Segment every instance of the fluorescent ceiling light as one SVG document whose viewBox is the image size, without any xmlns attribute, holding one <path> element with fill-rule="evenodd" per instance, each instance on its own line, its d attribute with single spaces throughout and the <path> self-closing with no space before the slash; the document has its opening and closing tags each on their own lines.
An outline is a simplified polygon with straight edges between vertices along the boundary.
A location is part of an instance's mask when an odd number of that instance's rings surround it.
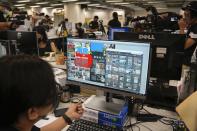
<svg viewBox="0 0 197 131">
<path fill-rule="evenodd" d="M 108 0 L 105 2 L 112 3 L 122 2 L 124 0 Z"/>
<path fill-rule="evenodd" d="M 169 9 L 168 8 L 164 8 L 158 7 L 160 8 L 155 8 L 159 10 L 165 9 Z"/>
<path fill-rule="evenodd" d="M 74 2 L 79 0 L 63 0 L 62 2 L 66 3 L 67 2 Z"/>
<path fill-rule="evenodd" d="M 24 9 L 26 7 L 16 7 L 19 9 Z"/>
<path fill-rule="evenodd" d="M 77 4 L 89 4 L 91 2 L 76 2 L 78 3 L 74 3 Z"/>
<path fill-rule="evenodd" d="M 64 4 L 62 4 L 51 4 L 51 6 L 60 6 Z"/>
<path fill-rule="evenodd" d="M 23 3 L 30 2 L 30 0 L 22 0 L 18 1 L 15 2 L 19 3 Z"/>
<path fill-rule="evenodd" d="M 122 2 L 118 3 L 112 3 L 115 5 L 129 5 L 131 3 L 125 2 Z"/>
<path fill-rule="evenodd" d="M 36 8 L 41 6 L 38 5 L 33 5 L 35 6 L 29 6 L 32 8 Z"/>
<path fill-rule="evenodd" d="M 50 2 L 39 2 L 35 4 L 41 5 L 48 4 Z"/>
<path fill-rule="evenodd" d="M 88 4 L 88 6 L 99 6 L 101 4 Z"/>
<path fill-rule="evenodd" d="M 25 4 L 15 4 L 17 5 L 13 5 L 16 7 L 25 6 Z"/>
</svg>

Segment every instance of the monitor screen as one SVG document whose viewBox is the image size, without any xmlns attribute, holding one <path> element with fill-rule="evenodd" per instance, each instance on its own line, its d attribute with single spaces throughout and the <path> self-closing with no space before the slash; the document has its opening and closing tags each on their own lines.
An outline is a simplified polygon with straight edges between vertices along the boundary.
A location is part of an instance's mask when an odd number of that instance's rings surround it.
<svg viewBox="0 0 197 131">
<path fill-rule="evenodd" d="M 142 33 L 124 32 L 115 32 L 114 35 L 114 40 L 125 41 L 133 41 L 146 42 L 150 42 L 151 44 L 152 51 L 151 60 L 150 77 L 159 78 L 165 80 L 180 80 L 182 68 L 184 49 L 185 35 L 176 34 L 162 33 Z"/>
<path fill-rule="evenodd" d="M 110 28 L 109 33 L 109 37 L 108 35 L 109 38 L 107 39 L 112 40 L 114 39 L 114 33 L 117 32 L 130 32 L 131 30 L 131 28 L 127 27 L 123 27 L 119 28 Z"/>
<path fill-rule="evenodd" d="M 36 32 L 25 32 L 11 31 L 7 31 L 7 40 L 15 40 L 17 44 L 17 48 L 18 48 L 17 50 L 19 54 L 22 53 L 22 54 L 37 55 L 39 54 L 37 40 Z"/>
<path fill-rule="evenodd" d="M 148 43 L 125 42 L 109 41 L 94 40 L 80 39 L 68 39 L 67 42 L 67 80 L 77 82 L 93 85 L 98 87 L 110 89 L 124 92 L 137 94 L 141 95 L 145 95 L 146 91 L 148 74 L 150 48 L 150 44 Z"/>
</svg>

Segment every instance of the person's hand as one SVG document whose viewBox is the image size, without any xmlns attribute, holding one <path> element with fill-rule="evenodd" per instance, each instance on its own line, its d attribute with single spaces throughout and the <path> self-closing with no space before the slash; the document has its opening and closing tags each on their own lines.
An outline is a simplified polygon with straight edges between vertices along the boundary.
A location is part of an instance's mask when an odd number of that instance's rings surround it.
<svg viewBox="0 0 197 131">
<path fill-rule="evenodd" d="M 84 109 L 83 109 L 81 104 L 71 104 L 68 109 L 66 113 L 65 113 L 71 120 L 75 120 L 80 119 L 80 118 L 82 115 L 84 111 Z"/>
</svg>

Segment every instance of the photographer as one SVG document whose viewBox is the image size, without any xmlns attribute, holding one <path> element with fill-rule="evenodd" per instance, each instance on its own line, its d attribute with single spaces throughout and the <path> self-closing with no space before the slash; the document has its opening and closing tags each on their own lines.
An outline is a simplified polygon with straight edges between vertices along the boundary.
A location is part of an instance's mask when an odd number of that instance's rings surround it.
<svg viewBox="0 0 197 131">
<path fill-rule="evenodd" d="M 184 59 L 183 74 L 181 82 L 178 86 L 177 90 L 178 88 L 179 101 L 181 101 L 183 100 L 193 92 L 194 90 L 191 76 L 192 70 L 191 72 L 192 68 L 191 69 L 192 62 L 195 63 L 196 63 L 197 51 L 196 52 L 197 42 L 197 1 L 192 1 L 194 2 L 190 2 L 183 10 L 185 10 L 184 15 L 185 13 L 185 18 L 179 21 L 180 33 L 184 33 L 184 29 L 188 29 L 187 33 L 186 34 L 186 40 L 184 46 L 185 51 L 184 52 Z"/>
<path fill-rule="evenodd" d="M 5 17 L 5 16 L 9 16 L 10 14 L 9 13 L 11 9 L 7 3 L 0 3 L 0 30 L 8 30 L 8 29 L 12 30 L 17 28 L 18 26 L 16 23 L 8 22 L 7 21 Z"/>
</svg>

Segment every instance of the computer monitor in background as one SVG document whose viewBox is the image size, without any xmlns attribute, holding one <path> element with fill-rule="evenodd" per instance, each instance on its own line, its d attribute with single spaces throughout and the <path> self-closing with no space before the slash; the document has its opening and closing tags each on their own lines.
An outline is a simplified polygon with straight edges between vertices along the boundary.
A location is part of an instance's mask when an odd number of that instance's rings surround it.
<svg viewBox="0 0 197 131">
<path fill-rule="evenodd" d="M 150 77 L 154 77 L 154 81 L 150 80 L 151 84 L 147 90 L 147 98 L 146 100 L 148 104 L 151 104 L 155 106 L 159 106 L 166 107 L 169 109 L 175 109 L 174 107 L 176 106 L 177 102 L 177 91 L 176 87 L 174 87 L 170 86 L 170 80 L 180 80 L 182 71 L 182 63 L 184 52 L 184 47 L 185 35 L 176 34 L 158 33 L 142 33 L 122 32 L 115 32 L 114 35 L 114 40 L 129 41 L 134 41 L 149 42 L 151 43 L 152 53 L 151 60 L 150 73 Z M 156 82 L 155 80 L 156 77 Z"/>
<path fill-rule="evenodd" d="M 24 54 L 35 55 L 39 55 L 39 52 L 37 39 L 36 32 L 25 32 L 11 31 L 7 31 L 7 40 L 14 41 L 15 41 L 17 45 L 16 50 L 16 54 Z"/>
<path fill-rule="evenodd" d="M 142 33 L 124 32 L 115 32 L 114 35 L 114 40 L 125 41 L 134 41 L 145 42 L 149 42 L 151 43 L 152 51 L 152 56 L 150 73 L 150 77 L 159 78 L 165 80 L 180 80 L 181 76 L 182 67 L 182 63 L 184 52 L 184 47 L 185 35 L 176 34 L 160 33 Z"/>
<path fill-rule="evenodd" d="M 114 40 L 114 33 L 117 32 L 130 32 L 131 30 L 131 28 L 127 27 L 122 27 L 120 28 L 110 28 L 108 38 L 110 40 Z"/>
<path fill-rule="evenodd" d="M 123 42 L 111 41 L 94 40 L 80 39 L 67 39 L 67 82 L 74 85 L 85 86 L 85 87 L 89 86 L 118 94 L 125 96 L 133 96 L 137 98 L 144 99 L 146 92 L 148 79 L 150 50 L 150 44 L 148 43 Z"/>
</svg>

